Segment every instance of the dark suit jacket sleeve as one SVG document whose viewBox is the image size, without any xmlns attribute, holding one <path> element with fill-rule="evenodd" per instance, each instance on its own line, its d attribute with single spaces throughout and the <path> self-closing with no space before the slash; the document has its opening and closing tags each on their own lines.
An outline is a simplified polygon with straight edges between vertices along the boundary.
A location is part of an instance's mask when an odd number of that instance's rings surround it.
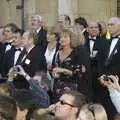
<svg viewBox="0 0 120 120">
<path fill-rule="evenodd" d="M 86 69 L 86 73 L 82 76 L 83 77 L 79 79 L 78 83 L 79 85 L 78 90 L 83 93 L 91 100 L 92 100 L 93 93 L 92 86 L 91 70 L 90 65 L 90 60 L 89 55 L 85 48 L 86 47 L 81 46 L 78 48 L 78 52 L 76 60 L 77 60 L 80 65 L 82 64 L 85 65 Z"/>
<path fill-rule="evenodd" d="M 1 72 L 3 77 L 6 77 L 11 67 L 13 66 L 14 62 L 14 54 L 10 49 L 9 52 L 8 50 L 4 56 L 3 61 L 1 67 L 2 68 Z"/>
</svg>

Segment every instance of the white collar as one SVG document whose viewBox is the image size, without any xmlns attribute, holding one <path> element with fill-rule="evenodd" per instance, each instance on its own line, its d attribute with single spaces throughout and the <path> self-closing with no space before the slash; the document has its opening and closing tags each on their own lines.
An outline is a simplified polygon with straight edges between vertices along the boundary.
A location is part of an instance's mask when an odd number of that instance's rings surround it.
<svg viewBox="0 0 120 120">
<path fill-rule="evenodd" d="M 41 29 L 41 27 L 39 27 L 36 31 L 38 34 Z"/>
<path fill-rule="evenodd" d="M 87 30 L 85 28 L 81 31 L 83 33 Z"/>
<path fill-rule="evenodd" d="M 30 48 L 29 49 L 27 52 L 28 54 L 34 47 L 34 45 Z"/>
</svg>

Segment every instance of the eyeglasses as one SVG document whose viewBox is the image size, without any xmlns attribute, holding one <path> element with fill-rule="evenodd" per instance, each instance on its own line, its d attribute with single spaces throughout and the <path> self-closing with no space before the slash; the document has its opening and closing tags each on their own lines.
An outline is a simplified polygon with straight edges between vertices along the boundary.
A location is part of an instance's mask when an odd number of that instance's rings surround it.
<svg viewBox="0 0 120 120">
<path fill-rule="evenodd" d="M 67 105 L 72 107 L 76 107 L 75 106 L 66 102 L 62 100 L 59 100 L 60 104 L 63 105 Z"/>
</svg>

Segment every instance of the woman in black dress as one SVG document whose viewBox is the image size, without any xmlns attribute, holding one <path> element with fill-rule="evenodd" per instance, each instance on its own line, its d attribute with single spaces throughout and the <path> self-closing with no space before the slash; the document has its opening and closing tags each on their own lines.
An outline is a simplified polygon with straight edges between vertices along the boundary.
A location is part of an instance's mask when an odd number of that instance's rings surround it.
<svg viewBox="0 0 120 120">
<path fill-rule="evenodd" d="M 54 64 L 54 68 L 52 73 L 55 80 L 54 83 L 54 92 L 55 100 L 59 100 L 57 99 L 66 91 L 73 90 L 77 90 L 85 94 L 89 97 L 92 95 L 90 94 L 89 94 L 91 90 L 91 80 L 89 77 L 90 70 L 89 65 L 90 67 L 89 59 L 88 55 L 85 49 L 82 44 L 84 40 L 84 36 L 83 38 L 82 34 L 78 34 L 78 32 L 73 32 L 69 30 L 64 30 L 61 32 L 60 41 L 61 48 L 56 55 Z"/>
</svg>

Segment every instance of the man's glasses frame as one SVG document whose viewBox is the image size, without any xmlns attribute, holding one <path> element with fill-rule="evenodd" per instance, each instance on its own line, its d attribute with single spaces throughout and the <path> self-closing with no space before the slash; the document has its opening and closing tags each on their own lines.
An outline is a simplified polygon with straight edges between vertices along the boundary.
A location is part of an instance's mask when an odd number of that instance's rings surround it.
<svg viewBox="0 0 120 120">
<path fill-rule="evenodd" d="M 66 102 L 62 100 L 59 100 L 60 104 L 63 105 L 67 105 L 72 107 L 76 107 L 76 106 Z"/>
</svg>

